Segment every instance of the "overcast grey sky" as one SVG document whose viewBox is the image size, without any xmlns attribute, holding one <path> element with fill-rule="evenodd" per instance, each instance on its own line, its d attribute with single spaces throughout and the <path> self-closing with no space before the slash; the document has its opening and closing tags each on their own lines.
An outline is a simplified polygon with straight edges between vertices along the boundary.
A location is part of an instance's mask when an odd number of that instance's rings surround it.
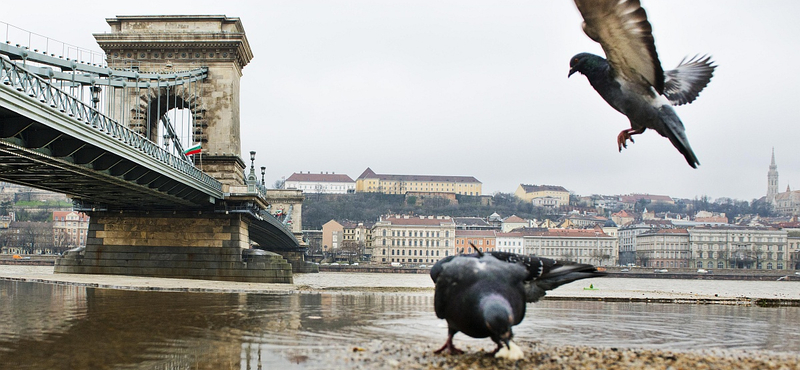
<svg viewBox="0 0 800 370">
<path fill-rule="evenodd" d="M 751 1 L 641 0 L 653 27 L 656 46 L 664 69 L 673 69 L 684 56 L 709 52 L 719 66 L 710 84 L 693 104 L 676 108 L 701 166 L 693 170 L 667 140 L 651 130 L 635 138 L 636 142 L 618 154 L 615 136 L 630 125 L 626 118 L 607 105 L 581 74 L 567 78 L 569 58 L 582 50 L 602 55 L 602 49 L 582 33 L 580 14 L 571 0 L 485 1 L 201 1 L 68 2 L 47 0 L 7 2 L 0 20 L 19 27 L 89 49 L 99 49 L 91 34 L 110 31 L 104 19 L 118 15 L 219 14 L 241 18 L 255 58 L 243 69 L 241 110 L 242 152 L 257 150 L 257 166 L 266 165 L 268 183 L 297 171 L 346 173 L 354 179 L 368 166 L 377 173 L 462 175 L 473 176 L 482 182 L 484 193 L 513 192 L 520 183 L 560 185 L 581 195 L 647 193 L 693 198 L 702 195 L 750 200 L 765 195 L 771 150 L 775 148 L 782 192 L 788 184 L 800 190 L 800 131 L 797 98 L 800 22 L 800 1 Z"/>
</svg>

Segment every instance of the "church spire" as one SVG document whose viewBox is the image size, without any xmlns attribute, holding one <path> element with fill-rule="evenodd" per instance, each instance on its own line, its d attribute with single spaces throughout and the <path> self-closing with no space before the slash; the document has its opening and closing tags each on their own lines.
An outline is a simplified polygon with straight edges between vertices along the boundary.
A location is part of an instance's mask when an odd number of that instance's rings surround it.
<svg viewBox="0 0 800 370">
<path fill-rule="evenodd" d="M 774 169 L 778 169 L 777 168 L 775 161 L 774 146 L 772 149 L 772 155 L 771 159 L 770 170 Z"/>
<path fill-rule="evenodd" d="M 771 165 L 770 163 L 768 174 L 768 186 L 767 193 L 766 197 L 768 202 L 774 205 L 775 203 L 775 198 L 778 193 L 778 175 L 777 166 L 775 162 L 774 147 L 772 149 Z"/>
</svg>

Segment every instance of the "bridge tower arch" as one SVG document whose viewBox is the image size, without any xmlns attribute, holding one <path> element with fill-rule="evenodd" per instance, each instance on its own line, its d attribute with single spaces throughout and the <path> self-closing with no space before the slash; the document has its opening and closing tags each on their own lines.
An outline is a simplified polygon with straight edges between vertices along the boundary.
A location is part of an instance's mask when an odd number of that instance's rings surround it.
<svg viewBox="0 0 800 370">
<path fill-rule="evenodd" d="M 182 112 L 178 122 L 171 120 L 170 124 L 175 125 L 183 122 L 187 117 L 191 125 L 191 143 L 202 143 L 207 141 L 204 134 L 207 124 L 204 117 L 206 111 L 202 103 L 202 98 L 193 86 L 176 85 L 165 87 L 152 87 L 148 89 L 139 89 L 136 95 L 127 98 L 135 102 L 128 115 L 127 123 L 130 128 L 154 142 L 159 142 L 159 138 L 169 134 L 160 127 L 159 120 L 164 119 L 170 120 L 170 113 L 180 109 L 188 112 L 188 117 Z M 122 93 L 118 93 L 119 98 L 125 98 Z"/>
<path fill-rule="evenodd" d="M 224 187 L 239 186 L 245 183 L 245 164 L 241 157 L 240 118 L 240 89 L 242 70 L 253 56 L 240 18 L 221 15 L 186 15 L 162 16 L 121 16 L 105 19 L 111 28 L 110 32 L 93 34 L 96 40 L 106 53 L 109 66 L 134 66 L 144 72 L 157 73 L 190 70 L 200 67 L 208 67 L 208 78 L 188 88 L 170 88 L 153 86 L 127 99 L 137 99 L 132 106 L 127 125 L 143 134 L 150 135 L 151 140 L 156 139 L 160 133 L 152 129 L 160 114 L 154 117 L 153 113 L 166 112 L 165 108 L 176 108 L 173 103 L 165 102 L 166 96 L 179 96 L 184 100 L 180 107 L 191 109 L 193 116 L 193 141 L 202 145 L 203 171 L 220 181 Z M 166 107 L 159 107 L 159 102 L 165 103 Z"/>
</svg>

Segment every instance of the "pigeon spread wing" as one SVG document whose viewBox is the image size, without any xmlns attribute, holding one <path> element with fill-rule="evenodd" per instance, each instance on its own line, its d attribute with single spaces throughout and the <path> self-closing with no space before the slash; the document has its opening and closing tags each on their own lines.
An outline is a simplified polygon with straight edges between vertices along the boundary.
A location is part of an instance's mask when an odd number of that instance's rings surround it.
<svg viewBox="0 0 800 370">
<path fill-rule="evenodd" d="M 664 94 L 672 105 L 676 106 L 690 103 L 695 100 L 701 91 L 706 87 L 713 75 L 715 67 L 709 56 L 695 57 L 687 61 L 683 61 L 674 69 L 665 72 L 666 77 Z"/>
<path fill-rule="evenodd" d="M 587 278 L 605 276 L 606 273 L 598 271 L 596 267 L 592 265 L 563 261 L 559 261 L 547 258 L 537 257 L 505 252 L 494 251 L 490 254 L 499 260 L 524 266 L 529 273 L 525 280 L 526 302 L 535 302 L 545 296 L 547 291 L 576 280 Z"/>
<path fill-rule="evenodd" d="M 658 58 L 652 34 L 652 28 L 647 19 L 646 13 L 638 0 L 574 0 L 584 20 L 583 27 L 584 32 L 593 40 L 600 43 L 612 68 L 626 79 L 647 90 L 651 85 L 659 94 L 663 94 L 664 88 L 664 73 Z"/>
</svg>

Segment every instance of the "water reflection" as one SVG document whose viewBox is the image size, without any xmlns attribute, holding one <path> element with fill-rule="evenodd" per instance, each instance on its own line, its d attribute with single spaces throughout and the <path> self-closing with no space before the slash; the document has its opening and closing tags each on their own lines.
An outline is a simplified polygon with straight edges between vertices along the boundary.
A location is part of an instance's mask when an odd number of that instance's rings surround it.
<svg viewBox="0 0 800 370">
<path fill-rule="evenodd" d="M 444 341 L 446 334 L 444 322 L 435 318 L 431 293 L 399 294 L 333 293 L 284 295 L 150 292 L 110 290 L 31 283 L 0 281 L 0 363 L 9 368 L 91 369 L 271 369 L 325 368 L 341 360 L 337 357 L 355 347 L 368 347 L 371 342 L 386 340 L 402 343 L 421 343 L 436 347 Z M 518 338 L 557 344 L 581 344 L 611 347 L 640 347 L 672 349 L 717 348 L 765 349 L 790 352 L 800 350 L 800 308 L 768 308 L 729 306 L 557 301 L 546 301 L 529 306 L 528 317 L 514 330 Z M 490 349 L 494 346 L 486 340 L 478 341 L 459 335 L 456 341 Z"/>
</svg>

